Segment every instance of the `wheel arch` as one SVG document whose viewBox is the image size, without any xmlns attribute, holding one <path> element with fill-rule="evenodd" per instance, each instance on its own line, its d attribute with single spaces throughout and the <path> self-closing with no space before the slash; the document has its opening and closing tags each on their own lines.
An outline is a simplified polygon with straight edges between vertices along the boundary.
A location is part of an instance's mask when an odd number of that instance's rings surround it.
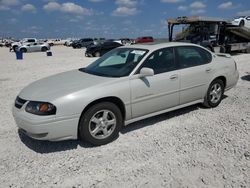
<svg viewBox="0 0 250 188">
<path fill-rule="evenodd" d="M 78 138 L 79 136 L 79 127 L 80 121 L 82 117 L 89 108 L 96 104 L 103 102 L 109 102 L 115 104 L 120 110 L 122 114 L 122 117 L 125 121 L 126 116 L 126 112 L 125 105 L 121 99 L 117 97 L 113 96 L 108 96 L 110 97 L 105 97 L 98 99 L 95 100 L 89 103 L 83 110 L 79 119 L 78 124 Z"/>
<path fill-rule="evenodd" d="M 29 50 L 25 47 L 21 47 L 20 50 L 20 51 L 27 52 Z"/>
<path fill-rule="evenodd" d="M 219 76 L 215 78 L 214 78 L 211 83 L 215 80 L 219 79 L 223 81 L 224 87 L 226 87 L 227 81 L 225 76 Z"/>
</svg>

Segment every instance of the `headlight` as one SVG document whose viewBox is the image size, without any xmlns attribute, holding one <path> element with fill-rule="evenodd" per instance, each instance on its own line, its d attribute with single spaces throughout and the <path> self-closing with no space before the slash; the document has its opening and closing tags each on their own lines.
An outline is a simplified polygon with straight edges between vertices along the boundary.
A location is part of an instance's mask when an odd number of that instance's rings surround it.
<svg viewBox="0 0 250 188">
<path fill-rule="evenodd" d="M 56 108 L 53 104 L 46 102 L 41 102 L 29 101 L 25 109 L 26 111 L 27 112 L 38 115 L 52 115 L 56 114 Z"/>
</svg>

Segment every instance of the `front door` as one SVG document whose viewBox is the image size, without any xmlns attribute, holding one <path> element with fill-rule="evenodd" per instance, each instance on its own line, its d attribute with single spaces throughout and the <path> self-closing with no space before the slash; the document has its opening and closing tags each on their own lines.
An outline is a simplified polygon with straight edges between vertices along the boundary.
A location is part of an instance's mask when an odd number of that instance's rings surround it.
<svg viewBox="0 0 250 188">
<path fill-rule="evenodd" d="M 179 74 L 175 61 L 173 48 L 166 48 L 154 52 L 148 57 L 136 73 L 139 74 L 140 69 L 145 67 L 150 68 L 154 70 L 154 75 L 146 77 L 138 78 L 138 75 L 132 76 L 130 81 L 131 89 L 131 97 L 132 117 L 134 118 L 152 113 L 159 111 L 179 105 L 179 89 L 180 85 Z"/>
</svg>

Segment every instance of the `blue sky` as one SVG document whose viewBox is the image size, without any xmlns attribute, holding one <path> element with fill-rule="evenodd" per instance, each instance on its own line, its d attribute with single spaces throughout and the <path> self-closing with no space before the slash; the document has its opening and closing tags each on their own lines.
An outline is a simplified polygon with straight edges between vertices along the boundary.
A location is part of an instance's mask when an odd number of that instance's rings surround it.
<svg viewBox="0 0 250 188">
<path fill-rule="evenodd" d="M 12 36 L 18 38 L 28 37 L 47 38 L 82 37 L 101 37 L 112 38 L 129 37 L 134 38 L 139 36 L 148 35 L 156 37 L 167 37 L 167 27 L 165 20 L 173 17 L 197 15 L 219 17 L 229 19 L 238 15 L 250 15 L 250 0 L 205 0 L 201 1 L 191 0 L 0 0 L 0 37 Z"/>
</svg>

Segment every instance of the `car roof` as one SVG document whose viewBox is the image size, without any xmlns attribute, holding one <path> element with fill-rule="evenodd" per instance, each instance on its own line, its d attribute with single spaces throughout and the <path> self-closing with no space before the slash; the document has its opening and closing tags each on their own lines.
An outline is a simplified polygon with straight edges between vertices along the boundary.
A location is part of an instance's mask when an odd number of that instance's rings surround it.
<svg viewBox="0 0 250 188">
<path fill-rule="evenodd" d="M 143 49 L 153 51 L 159 49 L 168 47 L 185 46 L 195 46 L 202 47 L 200 46 L 195 44 L 182 42 L 168 42 L 164 43 L 153 43 L 141 44 L 137 44 L 128 46 L 124 46 L 120 48 L 128 48 Z"/>
</svg>

